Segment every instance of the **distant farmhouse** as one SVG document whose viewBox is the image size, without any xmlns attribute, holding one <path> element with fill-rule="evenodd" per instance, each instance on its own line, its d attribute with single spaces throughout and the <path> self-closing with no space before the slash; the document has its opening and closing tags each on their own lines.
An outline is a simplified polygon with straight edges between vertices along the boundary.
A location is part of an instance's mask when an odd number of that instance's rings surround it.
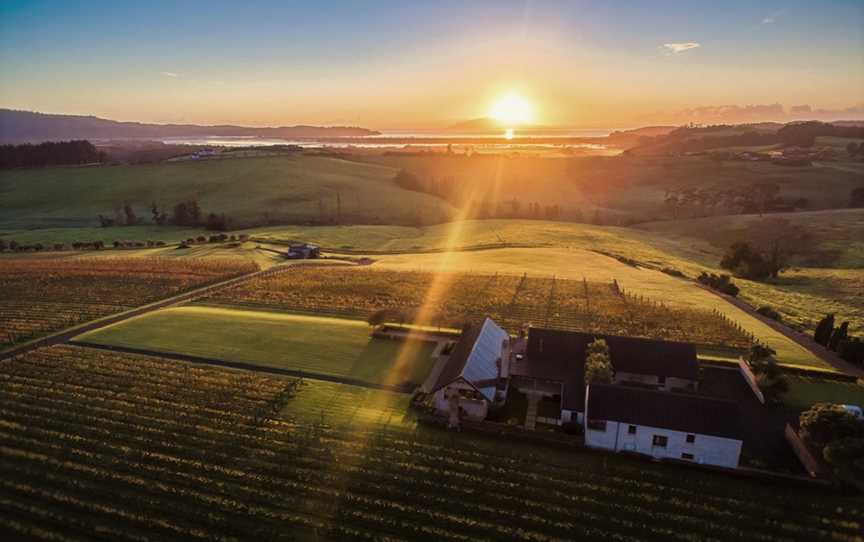
<svg viewBox="0 0 864 542">
<path fill-rule="evenodd" d="M 531 327 L 526 337 L 512 338 L 489 317 L 480 325 L 465 329 L 433 386 L 436 409 L 455 426 L 462 419 L 481 421 L 491 412 L 502 407 L 513 390 L 524 393 L 528 400 L 527 426 L 531 429 L 536 421 L 560 424 L 578 424 L 584 427 L 586 445 L 596 447 L 733 468 L 738 465 L 742 443 L 738 409 L 734 402 L 705 398 L 697 395 L 699 367 L 695 348 L 690 344 L 635 338 L 599 335 Z M 585 380 L 585 363 L 588 346 L 596 339 L 606 340 L 614 373 L 613 385 L 588 385 Z"/>
</svg>

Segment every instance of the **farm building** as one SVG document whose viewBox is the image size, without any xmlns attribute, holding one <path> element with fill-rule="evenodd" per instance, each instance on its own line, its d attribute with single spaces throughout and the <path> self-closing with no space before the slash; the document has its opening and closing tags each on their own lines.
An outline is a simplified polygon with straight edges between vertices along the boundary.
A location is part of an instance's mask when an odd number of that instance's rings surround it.
<svg viewBox="0 0 864 542">
<path fill-rule="evenodd" d="M 698 386 L 699 368 L 696 348 L 691 344 L 629 337 L 606 336 L 597 338 L 603 338 L 609 347 L 611 363 L 614 369 L 615 383 L 632 383 L 651 386 L 668 391 L 677 389 L 695 391 Z"/>
<path fill-rule="evenodd" d="M 289 259 L 312 259 L 320 257 L 320 246 L 308 243 L 297 243 L 289 245 L 289 250 L 286 256 Z"/>
<path fill-rule="evenodd" d="M 615 451 L 628 451 L 660 458 L 674 459 L 730 468 L 738 467 L 743 440 L 738 406 L 734 402 L 706 398 L 690 394 L 671 393 L 617 385 L 589 385 L 586 392 L 585 441 L 587 446 Z"/>
<path fill-rule="evenodd" d="M 465 330 L 453 349 L 442 370 L 433 389 L 436 409 L 450 419 L 452 426 L 458 425 L 458 419 L 484 420 L 487 416 L 490 406 L 502 402 L 506 394 L 506 380 L 504 371 L 504 360 L 508 359 L 510 338 L 504 330 L 487 317 L 482 324 L 473 326 Z"/>
<path fill-rule="evenodd" d="M 554 423 L 581 422 L 584 409 L 584 369 L 587 347 L 593 340 L 593 336 L 587 334 L 535 328 L 530 328 L 524 357 L 512 359 L 509 370 L 512 387 L 526 394 L 529 400 L 529 405 L 534 402 L 559 402 L 560 417 Z"/>
<path fill-rule="evenodd" d="M 675 389 L 695 391 L 698 385 L 698 362 L 695 347 L 689 344 L 638 338 L 603 336 L 567 331 L 536 328 L 530 328 L 525 357 L 512 359 L 509 371 L 512 386 L 527 395 L 530 401 L 560 401 L 560 418 L 554 421 L 558 423 L 582 422 L 584 409 L 584 367 L 588 345 L 596 339 L 604 339 L 608 346 L 616 384 L 635 384 L 643 386 L 651 386 L 667 391 Z"/>
</svg>

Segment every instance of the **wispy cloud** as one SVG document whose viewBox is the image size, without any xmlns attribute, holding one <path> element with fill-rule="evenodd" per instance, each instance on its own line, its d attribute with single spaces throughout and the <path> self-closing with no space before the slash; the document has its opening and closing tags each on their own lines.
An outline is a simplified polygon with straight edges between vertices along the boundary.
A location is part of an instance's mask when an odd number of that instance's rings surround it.
<svg viewBox="0 0 864 542">
<path fill-rule="evenodd" d="M 778 18 L 782 13 L 782 11 L 778 11 L 764 18 L 763 17 L 762 24 L 765 25 L 770 24 L 774 24 Z"/>
<path fill-rule="evenodd" d="M 181 77 L 181 74 L 180 74 L 173 72 L 167 71 L 164 71 L 160 72 L 160 75 L 165 77 L 176 78 Z"/>
<path fill-rule="evenodd" d="M 691 42 L 687 42 L 685 43 L 669 43 L 663 44 L 662 48 L 665 48 L 669 52 L 676 54 L 693 49 L 701 47 L 701 43 Z"/>
</svg>

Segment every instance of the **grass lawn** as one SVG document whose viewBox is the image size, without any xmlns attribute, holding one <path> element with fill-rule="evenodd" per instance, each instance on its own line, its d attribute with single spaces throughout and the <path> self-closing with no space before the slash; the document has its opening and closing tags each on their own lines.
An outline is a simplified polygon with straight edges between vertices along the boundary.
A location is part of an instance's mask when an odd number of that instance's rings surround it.
<svg viewBox="0 0 864 542">
<path fill-rule="evenodd" d="M 864 406 L 864 385 L 857 383 L 850 383 L 796 376 L 788 378 L 789 390 L 784 401 L 788 407 L 804 410 L 816 403 L 824 402 L 842 404 L 851 404 Z"/>
<path fill-rule="evenodd" d="M 254 364 L 269 367 L 284 368 L 356 378 L 369 382 L 395 385 L 407 382 L 422 383 L 432 366 L 432 343 L 395 341 L 370 338 L 368 325 L 363 321 L 198 306 L 172 308 L 149 314 L 83 335 L 80 339 L 101 344 L 141 348 L 162 352 L 179 353 Z"/>
</svg>

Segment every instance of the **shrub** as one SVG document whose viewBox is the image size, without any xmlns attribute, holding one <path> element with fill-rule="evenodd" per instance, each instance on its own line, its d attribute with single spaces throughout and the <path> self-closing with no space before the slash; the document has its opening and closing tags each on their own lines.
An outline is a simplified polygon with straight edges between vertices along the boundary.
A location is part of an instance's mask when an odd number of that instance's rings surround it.
<svg viewBox="0 0 864 542">
<path fill-rule="evenodd" d="M 578 436 L 583 434 L 584 430 L 583 425 L 577 422 L 571 421 L 562 424 L 562 431 L 567 434 L 574 435 Z"/>
<path fill-rule="evenodd" d="M 732 281 L 730 276 L 725 274 L 716 275 L 718 274 L 702 272 L 697 279 L 697 281 L 713 289 L 734 297 L 738 294 L 740 290 Z"/>
<path fill-rule="evenodd" d="M 864 425 L 840 405 L 828 403 L 817 403 L 808 410 L 800 414 L 799 420 L 802 434 L 807 441 L 821 453 L 822 449 L 828 444 L 841 439 L 852 438 L 864 438 Z"/>
<path fill-rule="evenodd" d="M 782 321 L 782 317 L 781 314 L 771 307 L 766 305 L 762 305 L 755 311 L 762 315 L 777 321 Z"/>
<path fill-rule="evenodd" d="M 834 323 L 835 319 L 834 314 L 827 314 L 817 325 L 816 329 L 814 331 L 814 341 L 821 345 L 827 347 L 834 330 Z"/>
<path fill-rule="evenodd" d="M 668 267 L 664 267 L 660 271 L 668 275 L 681 278 L 686 278 L 686 275 L 684 273 L 677 269 Z"/>
</svg>

